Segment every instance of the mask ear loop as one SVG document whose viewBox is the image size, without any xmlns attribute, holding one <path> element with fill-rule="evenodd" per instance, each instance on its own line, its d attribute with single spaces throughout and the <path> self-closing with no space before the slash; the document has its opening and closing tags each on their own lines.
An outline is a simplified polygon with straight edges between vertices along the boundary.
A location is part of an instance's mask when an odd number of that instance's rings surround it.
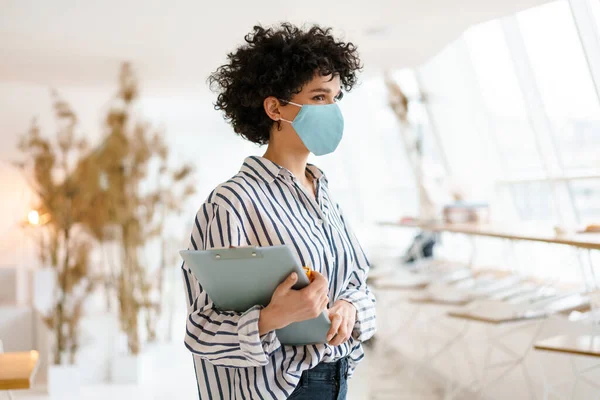
<svg viewBox="0 0 600 400">
<path fill-rule="evenodd" d="M 284 101 L 286 100 L 279 99 L 279 101 L 283 102 L 297 106 L 301 108 L 302 106 L 302 105 L 289 101 Z M 285 119 L 281 117 L 280 116 L 279 121 L 284 121 L 289 123 L 291 124 L 294 122 Z"/>
<path fill-rule="evenodd" d="M 303 105 L 295 103 L 290 101 L 282 100 L 284 99 L 279 99 L 280 102 L 284 102 L 285 103 L 294 105 L 299 107 L 303 107 L 301 106 Z"/>
</svg>

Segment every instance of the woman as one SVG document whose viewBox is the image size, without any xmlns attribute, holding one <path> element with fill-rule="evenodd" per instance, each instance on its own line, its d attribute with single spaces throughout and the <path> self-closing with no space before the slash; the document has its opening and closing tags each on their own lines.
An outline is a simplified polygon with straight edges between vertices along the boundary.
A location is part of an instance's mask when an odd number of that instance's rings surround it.
<svg viewBox="0 0 600 400">
<path fill-rule="evenodd" d="M 334 152 L 342 137 L 343 119 L 336 102 L 342 98 L 342 88 L 349 92 L 356 82 L 356 73 L 361 68 L 355 45 L 335 40 L 329 30 L 315 27 L 305 30 L 285 24 L 269 30 L 258 26 L 245 39 L 246 43 L 228 56 L 228 62 L 210 76 L 211 87 L 219 93 L 215 108 L 221 110 L 238 134 L 254 143 L 269 145 L 263 157 L 247 157 L 238 174 L 216 188 L 201 207 L 195 219 L 190 248 L 203 249 L 228 247 L 288 245 L 296 251 L 302 263 L 316 271 L 314 281 L 303 290 L 291 290 L 298 277 L 293 274 L 277 288 L 268 307 L 256 306 L 243 313 L 215 309 L 210 299 L 185 264 L 182 268 L 188 303 L 186 347 L 193 353 L 200 399 L 345 399 L 348 379 L 363 356 L 361 343 L 373 336 L 375 329 L 375 299 L 365 284 L 370 264 L 328 188 L 327 178 L 319 168 L 307 163 L 308 154 L 322 155 Z M 326 309 L 332 322 L 327 343 L 307 346 L 282 346 L 273 331 L 294 322 L 313 318 Z"/>
</svg>

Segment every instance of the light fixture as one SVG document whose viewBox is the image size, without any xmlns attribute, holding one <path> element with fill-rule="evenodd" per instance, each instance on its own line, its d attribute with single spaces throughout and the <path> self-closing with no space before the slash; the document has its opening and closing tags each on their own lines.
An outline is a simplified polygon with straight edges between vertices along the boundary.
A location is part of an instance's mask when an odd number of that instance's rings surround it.
<svg viewBox="0 0 600 400">
<path fill-rule="evenodd" d="M 39 225 L 40 223 L 40 217 L 38 211 L 34 210 L 31 210 L 28 214 L 28 222 L 32 225 Z"/>
<path fill-rule="evenodd" d="M 390 31 L 390 26 L 386 25 L 381 25 L 383 26 L 374 26 L 367 28 L 362 31 L 365 36 L 382 37 L 389 35 Z"/>
</svg>

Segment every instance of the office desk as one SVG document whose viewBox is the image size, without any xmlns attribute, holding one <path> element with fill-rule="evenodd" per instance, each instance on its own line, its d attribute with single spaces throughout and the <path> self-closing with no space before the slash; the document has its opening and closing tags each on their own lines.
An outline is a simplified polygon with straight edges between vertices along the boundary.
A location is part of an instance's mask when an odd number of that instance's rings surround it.
<svg viewBox="0 0 600 400">
<path fill-rule="evenodd" d="M 30 352 L 7 353 L 0 353 L 0 391 L 4 390 L 27 389 L 31 388 L 33 379 L 35 375 L 39 359 L 39 353 L 36 351 L 28 351 Z"/>
</svg>

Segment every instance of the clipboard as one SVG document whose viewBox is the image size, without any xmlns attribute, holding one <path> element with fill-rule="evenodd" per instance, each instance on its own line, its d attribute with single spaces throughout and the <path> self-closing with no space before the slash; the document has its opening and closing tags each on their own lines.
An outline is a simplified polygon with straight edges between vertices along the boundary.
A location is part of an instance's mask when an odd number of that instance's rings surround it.
<svg viewBox="0 0 600 400">
<path fill-rule="evenodd" d="M 268 247 L 245 247 L 225 249 L 195 250 L 184 250 L 179 253 L 217 308 L 226 311 L 244 312 L 256 305 L 267 306 L 275 289 L 293 272 L 297 273 L 298 279 L 293 288 L 300 289 L 308 285 L 309 281 L 297 257 L 288 246 L 280 245 Z M 290 345 L 322 344 L 327 342 L 326 337 L 331 324 L 325 311 L 315 319 L 293 323 L 275 332 L 281 344 Z"/>
</svg>

